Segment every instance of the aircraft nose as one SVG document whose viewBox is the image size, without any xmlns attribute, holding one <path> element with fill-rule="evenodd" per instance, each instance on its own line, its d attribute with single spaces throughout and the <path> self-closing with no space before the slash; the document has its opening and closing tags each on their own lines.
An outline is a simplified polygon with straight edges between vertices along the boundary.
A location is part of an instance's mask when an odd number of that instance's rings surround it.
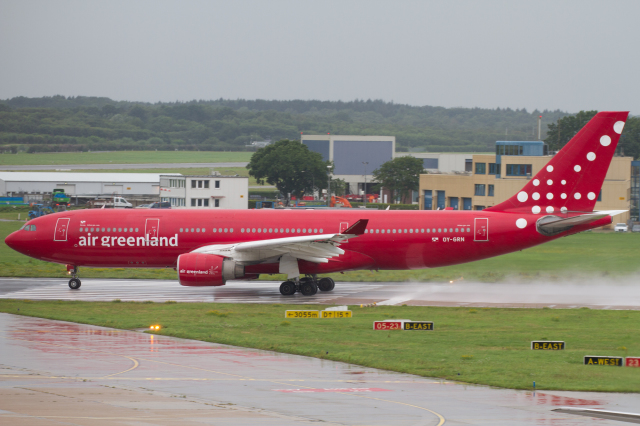
<svg viewBox="0 0 640 426">
<path fill-rule="evenodd" d="M 5 244 L 14 250 L 22 253 L 26 254 L 27 250 L 25 238 L 23 236 L 23 230 L 18 230 L 8 235 L 5 239 Z"/>
</svg>

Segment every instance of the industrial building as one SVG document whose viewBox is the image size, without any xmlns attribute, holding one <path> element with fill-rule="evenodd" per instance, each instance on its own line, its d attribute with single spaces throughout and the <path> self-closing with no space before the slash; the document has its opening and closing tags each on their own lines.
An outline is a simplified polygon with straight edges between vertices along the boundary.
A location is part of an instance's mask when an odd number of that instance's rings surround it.
<svg viewBox="0 0 640 426">
<path fill-rule="evenodd" d="M 324 161 L 332 161 L 334 165 L 332 172 L 332 178 L 344 180 L 349 186 L 349 193 L 359 194 L 367 188 L 367 193 L 371 192 L 369 187 L 373 185 L 372 171 L 377 169 L 384 163 L 394 158 L 396 140 L 394 136 L 356 136 L 334 135 L 302 135 L 301 140 L 311 151 L 321 154 Z"/>
<path fill-rule="evenodd" d="M 546 150 L 546 145 L 540 141 L 497 141 L 496 146 L 496 154 L 472 154 L 472 171 L 455 172 L 444 174 L 423 174 L 420 178 L 420 192 L 419 203 L 421 209 L 432 210 L 450 207 L 456 210 L 479 210 L 499 204 L 514 195 L 525 185 L 527 180 L 536 175 L 547 163 L 551 159 Z M 610 166 L 595 206 L 595 210 L 631 210 L 632 157 L 614 157 Z M 617 222 L 628 222 L 631 218 L 629 212 L 615 217 Z M 637 221 L 637 206 L 635 217 Z"/>
<path fill-rule="evenodd" d="M 218 174 L 211 175 L 189 176 L 161 175 L 159 180 L 160 186 L 161 200 L 171 203 L 172 208 L 244 209 L 248 209 L 248 177 L 232 176 L 223 176 Z"/>
<path fill-rule="evenodd" d="M 77 173 L 55 172 L 0 172 L 0 196 L 21 196 L 30 202 L 35 202 L 41 200 L 43 195 L 51 193 L 55 188 L 61 188 L 75 200 L 118 195 L 143 200 L 157 200 L 159 196 L 160 174 L 154 173 Z"/>
</svg>

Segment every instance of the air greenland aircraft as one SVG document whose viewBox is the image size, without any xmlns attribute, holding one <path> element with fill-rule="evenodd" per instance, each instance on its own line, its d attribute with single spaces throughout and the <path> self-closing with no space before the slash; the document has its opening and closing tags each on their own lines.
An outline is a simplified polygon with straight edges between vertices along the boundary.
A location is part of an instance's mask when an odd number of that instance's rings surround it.
<svg viewBox="0 0 640 426">
<path fill-rule="evenodd" d="M 175 268 L 181 286 L 222 286 L 228 280 L 257 278 L 259 274 L 287 274 L 288 280 L 280 285 L 282 295 L 292 295 L 299 290 L 304 295 L 333 290 L 335 283 L 331 278 L 317 279 L 320 274 L 356 270 L 394 270 L 439 267 L 478 260 L 524 249 L 565 236 L 610 224 L 613 216 L 625 211 L 592 211 L 627 118 L 628 112 L 600 112 L 515 195 L 506 201 L 481 211 L 386 211 L 351 209 L 327 210 L 129 210 L 82 210 L 62 212 L 34 219 L 6 238 L 6 245 L 33 258 L 67 265 L 67 270 L 73 277 L 69 282 L 70 289 L 78 289 L 81 284 L 77 274 L 80 267 L 116 267 Z"/>
</svg>

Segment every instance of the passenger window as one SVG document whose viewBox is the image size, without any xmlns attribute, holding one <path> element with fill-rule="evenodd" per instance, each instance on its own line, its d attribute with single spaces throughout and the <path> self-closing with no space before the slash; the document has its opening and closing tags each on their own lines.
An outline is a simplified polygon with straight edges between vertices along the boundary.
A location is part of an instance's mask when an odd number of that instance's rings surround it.
<svg viewBox="0 0 640 426">
<path fill-rule="evenodd" d="M 133 232 L 133 230 L 135 229 L 131 228 L 130 227 L 129 232 Z"/>
<path fill-rule="evenodd" d="M 269 228 L 269 231 L 267 232 L 272 233 L 273 229 L 274 228 Z"/>
<path fill-rule="evenodd" d="M 258 233 L 261 233 L 261 228 L 258 228 Z"/>
<path fill-rule="evenodd" d="M 126 233 L 127 232 L 127 228 L 124 228 L 124 232 Z"/>
<path fill-rule="evenodd" d="M 118 228 L 118 232 L 122 232 L 122 228 Z"/>
<path fill-rule="evenodd" d="M 183 232 L 183 227 L 182 229 L 181 227 L 179 232 L 183 233 L 181 232 Z"/>
<path fill-rule="evenodd" d="M 135 232 L 139 232 L 139 228 L 135 228 Z"/>
<path fill-rule="evenodd" d="M 280 233 L 283 233 L 284 231 L 284 229 L 282 228 L 280 228 Z"/>
<path fill-rule="evenodd" d="M 303 233 L 306 233 L 306 229 L 304 227 L 302 230 Z"/>
<path fill-rule="evenodd" d="M 111 228 L 107 228 L 107 232 L 111 232 Z"/>
<path fill-rule="evenodd" d="M 396 229 L 393 229 L 393 233 L 396 233 Z"/>
<path fill-rule="evenodd" d="M 278 229 L 276 228 L 273 229 L 274 233 L 278 233 Z"/>
<path fill-rule="evenodd" d="M 323 229 L 319 229 L 321 230 L 318 232 L 323 233 Z"/>
<path fill-rule="evenodd" d="M 375 233 L 379 233 L 379 229 L 377 229 L 376 228 Z"/>
<path fill-rule="evenodd" d="M 409 232 L 412 233 L 413 233 L 413 229 L 410 229 Z"/>
<path fill-rule="evenodd" d="M 404 229 L 404 233 L 407 233 L 407 229 Z"/>
<path fill-rule="evenodd" d="M 297 233 L 300 233 L 301 231 L 299 227 L 297 230 Z"/>
<path fill-rule="evenodd" d="M 196 231 L 195 230 L 194 228 L 191 228 L 191 231 L 192 233 Z"/>
<path fill-rule="evenodd" d="M 218 232 L 222 233 L 224 231 L 222 230 L 224 229 L 220 228 L 219 227 Z"/>
<path fill-rule="evenodd" d="M 228 228 L 224 228 L 224 232 L 227 233 L 228 232 Z"/>
<path fill-rule="evenodd" d="M 264 228 L 263 231 L 263 233 L 267 233 L 267 228 Z"/>
<path fill-rule="evenodd" d="M 439 233 L 442 232 L 441 228 L 438 228 L 438 231 Z"/>
<path fill-rule="evenodd" d="M 456 233 L 460 231 L 459 230 L 458 228 L 455 228 L 455 231 Z"/>
<path fill-rule="evenodd" d="M 254 229 L 253 227 L 252 232 L 255 233 L 256 231 L 255 227 Z"/>
<path fill-rule="evenodd" d="M 244 228 L 241 228 L 241 233 L 244 233 Z"/>
<path fill-rule="evenodd" d="M 216 233 L 217 231 L 217 229 L 215 228 L 213 228 L 213 232 Z"/>
<path fill-rule="evenodd" d="M 232 229 L 231 227 L 229 232 L 233 233 L 233 227 Z"/>
<path fill-rule="evenodd" d="M 444 228 L 444 232 L 446 233 L 447 232 L 447 228 Z"/>
<path fill-rule="evenodd" d="M 467 232 L 471 232 L 469 227 L 468 229 L 467 227 Z"/>
<path fill-rule="evenodd" d="M 426 230 L 427 233 L 430 233 L 430 229 L 428 227 Z"/>
<path fill-rule="evenodd" d="M 200 228 L 196 228 L 196 232 L 200 233 L 198 232 L 200 232 Z"/>
<path fill-rule="evenodd" d="M 91 228 L 91 232 L 94 232 L 94 228 Z"/>
</svg>

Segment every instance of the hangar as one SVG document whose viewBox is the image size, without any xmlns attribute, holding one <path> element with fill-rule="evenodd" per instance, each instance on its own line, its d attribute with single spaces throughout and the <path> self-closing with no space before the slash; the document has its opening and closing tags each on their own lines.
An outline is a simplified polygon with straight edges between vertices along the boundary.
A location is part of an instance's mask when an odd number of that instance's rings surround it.
<svg viewBox="0 0 640 426">
<path fill-rule="evenodd" d="M 160 174 L 154 173 L 76 173 L 54 172 L 0 172 L 0 196 L 22 196 L 31 201 L 42 200 L 42 195 L 50 193 L 57 188 L 61 188 L 73 198 L 91 198 L 118 195 L 125 197 L 129 196 L 133 198 L 150 199 L 159 198 Z"/>
</svg>

